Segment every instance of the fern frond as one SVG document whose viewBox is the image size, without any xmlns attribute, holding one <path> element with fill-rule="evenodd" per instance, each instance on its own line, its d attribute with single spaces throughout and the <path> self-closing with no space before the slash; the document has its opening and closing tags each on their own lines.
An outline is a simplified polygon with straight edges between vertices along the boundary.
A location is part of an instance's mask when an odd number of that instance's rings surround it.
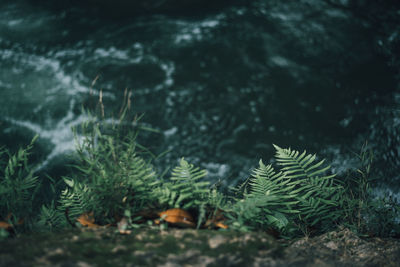
<svg viewBox="0 0 400 267">
<path fill-rule="evenodd" d="M 255 196 L 264 196 L 278 194 L 282 194 L 286 192 L 290 192 L 294 186 L 289 184 L 291 179 L 288 179 L 282 171 L 276 173 L 272 166 L 273 165 L 265 165 L 260 159 L 258 168 L 254 169 L 249 180 L 250 190 L 250 195 Z"/>
<path fill-rule="evenodd" d="M 32 202 L 40 186 L 40 183 L 37 176 L 34 176 L 34 172 L 32 167 L 28 162 L 28 158 L 32 149 L 37 136 L 35 136 L 26 148 L 20 148 L 15 154 L 11 154 L 6 150 L 0 151 L 0 156 L 5 158 L 1 161 L 4 165 L 0 167 L 0 214 L 7 214 L 12 212 L 16 218 L 25 217 L 32 212 L 33 207 Z M 3 156 L 8 155 L 8 160 Z"/>
<path fill-rule="evenodd" d="M 299 216 L 302 222 L 309 226 L 313 226 L 324 221 L 336 221 L 342 214 L 340 207 L 340 199 L 343 193 L 343 187 L 334 179 L 335 174 L 329 175 L 325 175 L 326 171 L 330 170 L 330 166 L 323 167 L 324 160 L 315 163 L 316 155 L 306 154 L 306 150 L 301 154 L 297 151 L 289 149 L 283 149 L 278 146 L 274 145 L 276 152 L 277 163 L 282 166 L 282 170 L 285 174 L 287 178 L 290 178 L 295 186 L 294 192 L 297 194 L 296 198 L 299 202 L 298 209 L 300 211 Z"/>
<path fill-rule="evenodd" d="M 323 164 L 325 160 L 322 160 L 315 164 L 312 163 L 315 161 L 316 155 L 307 155 L 305 150 L 301 155 L 298 151 L 292 150 L 290 148 L 286 149 L 281 148 L 275 144 L 276 154 L 276 158 L 279 165 L 283 166 L 282 170 L 283 170 L 288 178 L 294 178 L 301 179 L 306 178 L 310 179 L 329 170 L 331 166 L 327 166 L 323 168 L 318 168 Z M 333 175 L 329 177 L 330 179 L 336 175 Z"/>
<path fill-rule="evenodd" d="M 343 188 L 335 179 L 335 175 L 325 175 L 331 166 L 323 167 L 324 159 L 315 163 L 316 155 L 309 154 L 305 151 L 301 153 L 295 150 L 281 148 L 275 145 L 276 153 L 276 159 L 281 168 L 278 172 L 270 165 L 266 165 L 260 160 L 258 168 L 254 169 L 250 176 L 242 186 L 244 192 L 243 199 L 238 201 L 230 210 L 231 224 L 239 224 L 238 229 L 244 227 L 242 223 L 251 228 L 260 228 L 272 227 L 278 229 L 281 233 L 292 234 L 299 230 L 307 234 L 309 228 L 318 225 L 332 225 L 343 213 L 340 207 Z M 245 212 L 245 208 L 250 209 Z"/>
<path fill-rule="evenodd" d="M 172 181 L 183 182 L 187 182 L 191 184 L 195 184 L 197 180 L 201 179 L 208 174 L 206 170 L 202 170 L 198 167 L 196 167 L 192 164 L 188 163 L 183 157 L 180 161 L 180 162 L 179 166 L 177 166 L 172 170 L 171 179 Z"/>
<path fill-rule="evenodd" d="M 158 199 L 161 204 L 166 204 L 170 207 L 187 209 L 193 207 L 199 207 L 207 202 L 210 190 L 209 187 L 210 183 L 206 181 L 201 181 L 207 174 L 206 170 L 203 170 L 189 163 L 182 157 L 178 166 L 173 169 L 171 174 L 170 181 L 163 184 L 162 188 L 157 189 Z"/>
<path fill-rule="evenodd" d="M 39 217 L 37 224 L 41 229 L 42 230 L 50 230 L 59 229 L 65 225 L 65 220 L 64 213 L 59 211 L 56 207 L 54 201 L 53 201 L 48 205 L 42 205 L 42 206 L 40 210 Z"/>
<path fill-rule="evenodd" d="M 62 212 L 68 211 L 71 218 L 75 219 L 80 215 L 86 212 L 91 211 L 89 206 L 87 206 L 91 204 L 91 197 L 90 199 L 91 192 L 89 187 L 83 184 L 76 181 L 76 180 L 64 178 L 64 182 L 66 183 L 67 187 L 61 193 L 58 209 Z"/>
</svg>

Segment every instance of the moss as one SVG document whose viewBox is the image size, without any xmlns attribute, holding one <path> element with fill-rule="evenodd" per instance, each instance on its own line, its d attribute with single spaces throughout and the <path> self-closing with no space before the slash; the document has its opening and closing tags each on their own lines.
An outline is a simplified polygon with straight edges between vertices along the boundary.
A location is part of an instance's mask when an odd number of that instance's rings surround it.
<svg viewBox="0 0 400 267">
<path fill-rule="evenodd" d="M 4 240 L 0 242 L 0 259 L 7 255 L 13 255 L 13 261 L 7 263 L 14 265 L 40 263 L 59 264 L 68 261 L 77 262 L 81 261 L 99 266 L 127 263 L 142 265 L 151 265 L 158 264 L 166 259 L 178 261 L 195 261 L 199 255 L 224 261 L 225 255 L 235 252 L 237 258 L 244 262 L 250 262 L 260 249 L 276 248 L 275 242 L 268 236 L 264 234 L 245 234 L 232 231 L 192 230 L 175 230 L 161 231 L 154 229 L 143 229 L 137 230 L 130 235 L 120 235 L 113 229 L 87 230 L 82 231 L 72 230 L 56 233 L 26 235 L 19 238 Z M 215 247 L 210 247 L 211 240 L 220 238 L 225 242 Z M 5 262 L 0 261 L 0 266 Z"/>
<path fill-rule="evenodd" d="M 130 235 L 119 235 L 114 228 L 95 230 L 66 230 L 62 232 L 25 235 L 17 238 L 10 238 L 0 241 L 0 266 L 73 266 L 84 263 L 94 266 L 136 266 L 179 265 L 234 266 L 262 266 L 313 265 L 351 266 L 362 266 L 371 261 L 380 266 L 395 266 L 399 260 L 400 240 L 371 239 L 365 240 L 358 237 L 347 229 L 337 231 L 313 238 L 303 238 L 294 242 L 286 243 L 278 242 L 266 234 L 261 232 L 244 233 L 232 231 L 192 230 L 186 229 L 170 229 L 166 231 L 161 231 L 157 229 L 137 229 Z"/>
</svg>

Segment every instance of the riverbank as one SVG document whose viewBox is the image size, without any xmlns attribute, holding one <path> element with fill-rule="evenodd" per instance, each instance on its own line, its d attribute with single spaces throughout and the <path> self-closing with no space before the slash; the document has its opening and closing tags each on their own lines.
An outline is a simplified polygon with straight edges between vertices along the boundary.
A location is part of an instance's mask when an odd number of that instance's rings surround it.
<svg viewBox="0 0 400 267">
<path fill-rule="evenodd" d="M 186 264 L 193 266 L 399 266 L 400 258 L 400 239 L 360 238 L 347 229 L 342 229 L 311 238 L 302 238 L 295 241 L 277 240 L 265 233 L 255 232 L 242 233 L 231 231 L 198 230 L 180 229 L 170 229 L 161 231 L 156 229 L 137 229 L 129 235 L 121 235 L 111 228 L 96 229 L 68 230 L 57 233 L 49 233 L 25 235 L 0 241 L 0 266 L 150 266 L 182 266 Z"/>
</svg>

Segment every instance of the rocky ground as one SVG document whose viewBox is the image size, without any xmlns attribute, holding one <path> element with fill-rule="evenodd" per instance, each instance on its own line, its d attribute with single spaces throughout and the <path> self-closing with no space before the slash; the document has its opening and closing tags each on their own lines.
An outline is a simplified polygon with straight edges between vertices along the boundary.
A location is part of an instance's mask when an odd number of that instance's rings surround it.
<svg viewBox="0 0 400 267">
<path fill-rule="evenodd" d="M 194 230 L 171 229 L 164 231 L 153 229 L 138 229 L 127 235 L 121 235 L 113 229 L 87 229 L 55 233 L 48 233 L 22 236 L 17 238 L 10 238 L 0 241 L 0 266 L 174 266 L 400 266 L 400 240 L 375 238 L 361 239 L 347 229 L 330 232 L 314 238 L 304 238 L 293 241 L 276 240 L 272 237 L 264 233 L 242 233 L 230 231 Z"/>
</svg>

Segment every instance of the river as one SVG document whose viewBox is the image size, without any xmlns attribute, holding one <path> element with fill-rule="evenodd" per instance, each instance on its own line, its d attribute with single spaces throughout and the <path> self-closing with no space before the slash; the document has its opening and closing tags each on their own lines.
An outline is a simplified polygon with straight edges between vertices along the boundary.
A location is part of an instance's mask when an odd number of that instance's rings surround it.
<svg viewBox="0 0 400 267">
<path fill-rule="evenodd" d="M 86 118 L 81 112 L 81 107 L 102 90 L 106 108 L 113 109 L 120 105 L 126 87 L 133 91 L 132 101 L 135 111 L 145 114 L 143 122 L 161 133 L 146 135 L 142 141 L 156 153 L 172 150 L 157 162 L 162 168 L 175 165 L 180 157 L 207 169 L 211 181 L 221 180 L 223 185 L 233 185 L 247 177 L 260 158 L 269 163 L 275 153 L 272 144 L 316 153 L 331 162 L 334 171 L 342 175 L 357 165 L 353 152 L 358 152 L 366 140 L 375 153 L 374 175 L 379 178 L 380 192 L 400 193 L 400 5 L 393 3 L 375 10 L 361 8 L 363 1 L 294 1 L 235 1 L 213 8 L 196 11 L 186 7 L 175 12 L 132 12 L 126 7 L 111 11 L 101 6 L 94 10 L 89 5 L 75 4 L 57 6 L 54 1 L 2 0 L 0 5 L 0 144 L 13 149 L 28 142 L 36 133 L 40 135 L 35 151 L 35 161 L 40 164 L 40 169 L 57 176 L 64 173 L 64 156 L 74 150 L 74 139 L 70 128 L 83 122 Z M 92 89 L 92 81 L 97 78 Z"/>
</svg>

